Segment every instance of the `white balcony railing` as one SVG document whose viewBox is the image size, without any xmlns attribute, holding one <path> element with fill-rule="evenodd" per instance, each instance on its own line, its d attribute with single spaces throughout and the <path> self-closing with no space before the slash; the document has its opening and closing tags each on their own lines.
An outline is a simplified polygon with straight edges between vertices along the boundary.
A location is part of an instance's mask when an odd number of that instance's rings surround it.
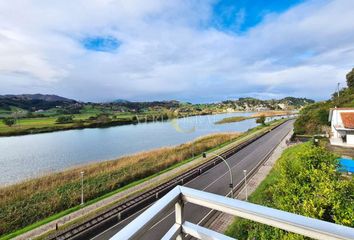
<svg viewBox="0 0 354 240">
<path fill-rule="evenodd" d="M 175 205 L 175 223 L 165 235 L 162 239 L 183 239 L 187 234 L 198 239 L 213 239 L 228 240 L 232 238 L 195 224 L 185 221 L 183 214 L 183 209 L 184 203 L 188 202 L 251 220 L 268 225 L 316 239 L 324 239 L 328 240 L 335 239 L 354 239 L 354 229 L 352 228 L 323 221 L 274 209 L 234 199 L 181 186 L 177 186 L 154 204 L 114 236 L 111 238 L 114 240 L 138 239 L 147 231 L 151 228 L 156 221 L 163 216 L 164 211 L 169 209 Z"/>
</svg>

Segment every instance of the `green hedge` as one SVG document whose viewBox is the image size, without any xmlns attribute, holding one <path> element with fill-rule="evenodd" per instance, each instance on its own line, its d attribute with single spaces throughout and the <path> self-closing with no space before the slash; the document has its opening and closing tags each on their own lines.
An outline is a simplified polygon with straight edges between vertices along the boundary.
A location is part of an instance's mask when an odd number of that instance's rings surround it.
<svg viewBox="0 0 354 240">
<path fill-rule="evenodd" d="M 316 147 L 309 143 L 305 143 L 293 147 L 286 150 L 276 164 L 273 170 L 250 197 L 251 202 L 294 213 L 327 221 L 349 226 L 354 227 L 354 181 L 352 177 L 346 177 L 342 176 L 336 171 L 337 165 L 337 156 L 320 147 Z M 240 218 L 236 218 L 234 222 L 229 227 L 225 234 L 240 239 L 307 239 L 302 236 Z"/>
</svg>

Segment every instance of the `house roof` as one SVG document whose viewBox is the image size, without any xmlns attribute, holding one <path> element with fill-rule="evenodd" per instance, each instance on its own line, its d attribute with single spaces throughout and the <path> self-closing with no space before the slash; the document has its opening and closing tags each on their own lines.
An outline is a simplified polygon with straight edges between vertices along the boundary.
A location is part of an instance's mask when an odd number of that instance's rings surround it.
<svg viewBox="0 0 354 240">
<path fill-rule="evenodd" d="M 354 108 L 346 107 L 347 108 L 342 107 L 344 108 L 330 108 L 328 120 L 330 122 L 332 121 L 333 113 L 334 110 L 337 110 L 338 112 L 343 111 L 349 111 L 347 110 L 352 111 L 354 111 Z"/>
<path fill-rule="evenodd" d="M 345 128 L 354 129 L 354 112 L 343 112 L 339 113 L 341 114 L 342 121 Z"/>
</svg>

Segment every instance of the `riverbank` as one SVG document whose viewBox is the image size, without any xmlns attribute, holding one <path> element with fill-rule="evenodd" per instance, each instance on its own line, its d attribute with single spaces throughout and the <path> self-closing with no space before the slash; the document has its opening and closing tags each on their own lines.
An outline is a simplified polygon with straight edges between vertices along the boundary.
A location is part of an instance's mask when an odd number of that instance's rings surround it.
<svg viewBox="0 0 354 240">
<path fill-rule="evenodd" d="M 135 181 L 127 185 L 120 187 L 117 186 L 117 189 L 107 193 L 86 203 L 84 206 L 77 205 L 74 207 L 51 216 L 4 237 L 0 239 L 8 239 L 28 231 L 32 229 L 31 233 L 24 235 L 27 237 L 19 239 L 26 239 L 38 235 L 38 232 L 42 233 L 55 228 L 55 222 L 59 222 L 61 226 L 71 221 L 79 216 L 81 217 L 92 211 L 97 211 L 98 207 L 119 201 L 119 199 L 127 197 L 137 191 L 141 191 L 144 189 L 152 187 L 164 180 L 165 181 L 177 174 L 181 174 L 192 167 L 202 163 L 206 160 L 196 155 L 194 158 L 185 159 L 159 172 L 153 174 L 146 178 Z M 260 126 L 250 130 L 235 139 L 215 147 L 213 151 L 220 148 L 220 151 L 226 151 L 224 149 L 235 146 L 243 142 L 257 134 L 267 131 L 281 122 L 282 121 L 277 121 L 268 126 Z M 80 189 L 79 178 L 80 169 L 77 169 L 77 171 L 74 175 L 76 182 L 75 196 L 79 198 Z M 60 220 L 53 222 L 53 220 L 60 218 L 62 219 Z M 34 229 L 43 225 L 39 230 Z M 66 189 L 60 188 L 61 192 Z M 95 202 L 99 205 L 95 207 Z M 86 186 L 86 179 L 85 177 L 85 188 Z M 92 209 L 87 211 L 86 208 Z M 73 189 L 69 189 L 68 190 L 73 191 Z M 24 215 L 23 211 L 20 212 Z M 103 200 L 106 203 L 102 203 Z M 41 207 L 39 204 L 37 207 Z"/>
</svg>

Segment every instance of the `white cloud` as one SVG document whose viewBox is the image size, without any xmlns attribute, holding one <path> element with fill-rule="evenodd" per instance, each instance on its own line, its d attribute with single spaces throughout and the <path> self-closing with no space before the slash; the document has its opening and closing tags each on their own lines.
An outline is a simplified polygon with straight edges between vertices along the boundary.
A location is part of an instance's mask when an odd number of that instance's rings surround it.
<svg viewBox="0 0 354 240">
<path fill-rule="evenodd" d="M 87 1 L 26 1 L 14 0 L 0 2 L 0 84 L 5 86 L 0 89 L 0 93 L 34 92 L 38 91 L 54 93 L 85 100 L 106 100 L 114 97 L 144 100 L 153 99 L 189 99 L 197 101 L 222 100 L 226 98 L 251 95 L 267 97 L 293 95 L 324 99 L 332 92 L 336 82 L 344 80 L 345 74 L 353 65 L 354 51 L 354 0 L 310 1 L 297 6 L 282 14 L 268 15 L 262 23 L 243 34 L 233 34 L 215 29 L 207 24 L 211 19 L 212 1 L 163 0 L 145 1 L 134 0 L 126 1 L 103 0 Z M 115 36 L 123 44 L 113 53 L 94 52 L 83 48 L 80 44 L 82 37 L 102 35 Z"/>
</svg>

